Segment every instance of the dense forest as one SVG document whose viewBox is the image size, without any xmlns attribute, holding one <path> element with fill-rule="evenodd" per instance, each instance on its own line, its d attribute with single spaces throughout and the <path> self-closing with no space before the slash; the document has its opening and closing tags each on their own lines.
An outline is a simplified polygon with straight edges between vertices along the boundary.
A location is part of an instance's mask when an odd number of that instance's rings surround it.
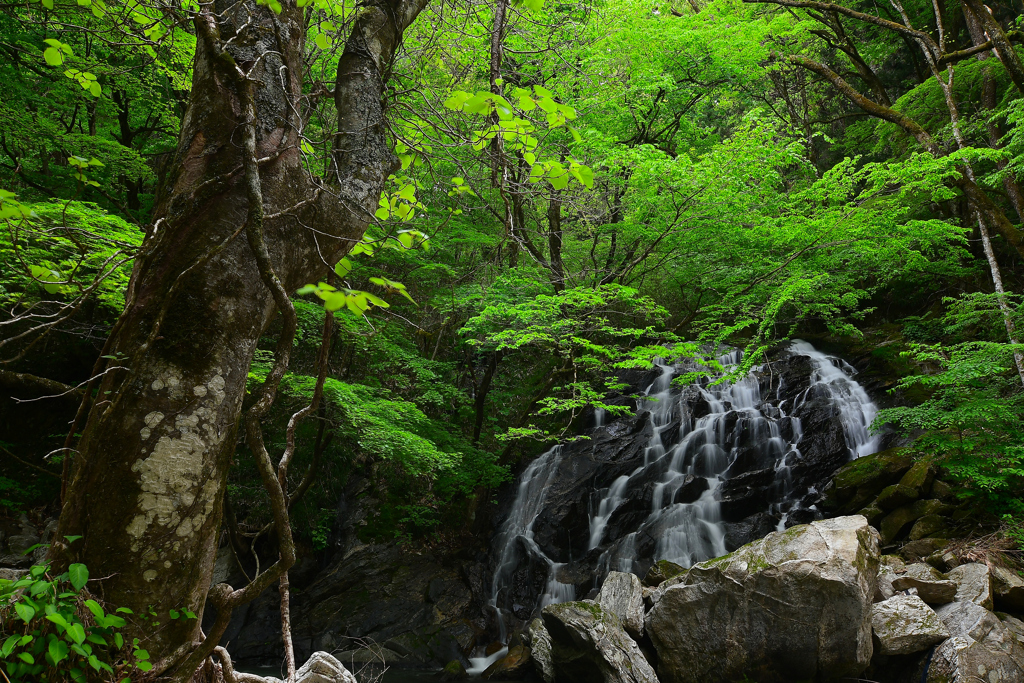
<svg viewBox="0 0 1024 683">
<path fill-rule="evenodd" d="M 664 359 L 705 359 L 723 347 L 742 351 L 735 365 L 710 359 L 674 376 L 673 386 L 739 381 L 798 337 L 869 368 L 881 408 L 873 429 L 940 469 L 955 501 L 961 546 L 1014 568 L 1024 544 L 1024 180 L 1024 29 L 1019 2 L 967 0 L 694 0 L 660 3 L 629 0 L 252 0 L 168 3 L 161 0 L 28 0 L 0 6 L 0 565 L 30 570 L 0 577 L 0 666 L 7 681 L 244 680 L 220 644 L 235 610 L 270 592 L 279 600 L 286 677 L 298 667 L 289 634 L 289 571 L 303 556 L 328 561 L 354 480 L 368 502 L 358 525 L 358 542 L 453 554 L 493 534 L 500 496 L 529 464 L 555 444 L 579 444 L 595 420 L 626 418 L 636 409 L 634 376 Z M 251 581 L 211 584 L 222 545 L 256 562 Z"/>
</svg>

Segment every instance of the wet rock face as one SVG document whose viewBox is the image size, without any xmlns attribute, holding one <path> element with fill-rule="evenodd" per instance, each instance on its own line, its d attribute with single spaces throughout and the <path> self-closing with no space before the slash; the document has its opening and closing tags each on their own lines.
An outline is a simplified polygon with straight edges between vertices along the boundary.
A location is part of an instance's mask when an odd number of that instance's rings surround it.
<svg viewBox="0 0 1024 683">
<path fill-rule="evenodd" d="M 825 680 L 858 674 L 869 665 L 872 654 L 871 615 L 879 557 L 877 534 L 861 516 L 825 520 L 771 534 L 724 557 L 697 564 L 685 573 L 662 583 L 651 596 L 653 605 L 646 617 L 645 628 L 659 656 L 658 676 L 663 683 L 702 683 L 738 680 L 745 675 L 759 681 Z"/>
</svg>

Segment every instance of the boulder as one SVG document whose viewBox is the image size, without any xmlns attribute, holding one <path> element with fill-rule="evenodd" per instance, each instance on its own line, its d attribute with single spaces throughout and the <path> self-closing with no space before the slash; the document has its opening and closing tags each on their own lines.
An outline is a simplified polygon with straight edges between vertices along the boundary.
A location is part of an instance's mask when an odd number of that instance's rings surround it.
<svg viewBox="0 0 1024 683">
<path fill-rule="evenodd" d="M 913 497 L 916 499 L 927 495 L 931 488 L 935 471 L 932 462 L 926 458 L 915 463 L 902 477 L 897 484 L 913 492 Z"/>
<path fill-rule="evenodd" d="M 482 674 L 483 679 L 495 678 L 499 680 L 518 679 L 526 676 L 531 666 L 531 648 L 520 645 L 510 649 L 507 655 L 490 665 Z"/>
<path fill-rule="evenodd" d="M 1012 612 L 1024 612 L 1024 580 L 1016 573 L 1004 567 L 994 565 L 989 568 L 994 604 L 997 609 Z"/>
<path fill-rule="evenodd" d="M 937 615 L 922 599 L 914 595 L 896 595 L 884 601 L 876 604 L 872 608 L 872 629 L 879 642 L 879 653 L 886 656 L 911 654 L 922 651 L 948 638 L 950 633 Z"/>
<path fill-rule="evenodd" d="M 295 683 L 357 683 L 356 678 L 344 667 L 340 661 L 327 652 L 318 651 L 314 653 L 296 673 Z"/>
<path fill-rule="evenodd" d="M 961 565 L 953 569 L 947 574 L 948 578 L 957 584 L 956 600 L 975 603 L 987 609 L 993 609 L 993 601 L 989 570 L 987 565 L 979 563 L 970 563 Z"/>
<path fill-rule="evenodd" d="M 966 637 L 976 640 L 982 640 L 988 632 L 998 625 L 999 621 L 998 617 L 988 610 L 972 602 L 965 602 L 957 601 L 937 608 L 936 613 L 946 627 L 952 637 Z"/>
<path fill-rule="evenodd" d="M 682 566 L 667 560 L 659 560 L 652 565 L 643 580 L 645 586 L 657 587 L 663 582 L 680 574 L 686 571 Z"/>
<path fill-rule="evenodd" d="M 927 683 L 948 683 L 964 681 L 982 681 L 986 683 L 1016 683 L 1024 680 L 1024 623 L 1011 617 L 1001 620 L 981 606 L 968 602 L 954 602 L 936 611 L 952 633 L 952 637 L 942 643 L 934 652 L 927 670 Z"/>
<path fill-rule="evenodd" d="M 919 495 L 916 489 L 908 488 L 898 483 L 889 486 L 882 490 L 874 501 L 874 505 L 884 511 L 888 512 L 912 502 L 918 499 Z"/>
<path fill-rule="evenodd" d="M 618 617 L 605 611 L 591 600 L 546 606 L 542 611 L 544 625 L 550 635 L 552 644 L 552 661 L 558 682 L 575 683 L 658 683 L 658 677 L 636 644 L 621 627 Z"/>
<path fill-rule="evenodd" d="M 933 538 L 925 538 L 905 543 L 900 549 L 899 553 L 906 561 L 912 563 L 921 561 L 948 545 L 949 541 L 945 539 Z"/>
<path fill-rule="evenodd" d="M 948 506 L 937 500 L 931 499 L 927 500 L 917 500 L 910 504 L 899 507 L 888 514 L 882 521 L 879 527 L 883 544 L 888 545 L 894 541 L 908 524 L 928 515 L 939 514 L 947 510 Z"/>
<path fill-rule="evenodd" d="M 913 541 L 923 538 L 941 534 L 947 530 L 947 518 L 941 515 L 936 514 L 924 516 L 916 521 L 908 534 L 908 539 Z"/>
<path fill-rule="evenodd" d="M 439 676 L 439 680 L 444 681 L 451 681 L 460 680 L 470 677 L 462 663 L 458 660 L 452 660 L 442 668 Z"/>
<path fill-rule="evenodd" d="M 699 563 L 684 574 L 663 583 L 652 595 L 653 606 L 644 625 L 659 658 L 659 676 L 667 683 L 730 681 L 747 676 L 761 682 L 856 676 L 868 666 L 872 655 L 871 611 L 879 563 L 878 535 L 861 515 L 819 521 L 773 533 L 722 558 Z"/>
<path fill-rule="evenodd" d="M 555 676 L 554 664 L 552 658 L 552 646 L 551 639 L 542 619 L 536 618 L 530 623 L 528 632 L 530 638 L 532 659 L 534 663 L 534 667 L 539 677 L 547 683 L 553 683 Z"/>
<path fill-rule="evenodd" d="M 638 578 L 634 574 L 619 572 L 610 572 L 606 578 L 598 595 L 597 601 L 604 611 L 616 614 L 623 628 L 633 637 L 638 639 L 642 636 L 644 623 L 644 610 L 642 586 Z"/>
<path fill-rule="evenodd" d="M 863 508 L 886 486 L 897 482 L 913 465 L 913 453 L 907 448 L 892 448 L 856 459 L 845 465 L 837 472 L 825 491 L 825 505 L 827 509 L 843 512 L 852 512 Z"/>
<path fill-rule="evenodd" d="M 905 573 L 895 578 L 891 583 L 893 591 L 905 591 L 913 588 L 924 602 L 934 605 L 946 604 L 954 600 L 957 590 L 957 583 L 947 579 L 938 571 L 930 565 L 923 563 L 916 563 L 906 567 Z"/>
</svg>

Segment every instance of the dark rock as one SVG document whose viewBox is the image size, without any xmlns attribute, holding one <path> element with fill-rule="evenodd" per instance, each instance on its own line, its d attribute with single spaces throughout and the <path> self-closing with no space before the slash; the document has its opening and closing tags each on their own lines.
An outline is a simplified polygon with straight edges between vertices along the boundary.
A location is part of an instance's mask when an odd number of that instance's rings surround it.
<svg viewBox="0 0 1024 683">
<path fill-rule="evenodd" d="M 448 566 L 429 552 L 418 553 L 398 544 L 366 544 L 355 548 L 319 574 L 316 580 L 303 590 L 293 592 L 291 609 L 296 656 L 301 658 L 316 650 L 330 651 L 351 650 L 361 640 L 383 643 L 406 633 L 410 649 L 414 640 L 424 640 L 425 651 L 435 652 L 430 664 L 440 667 L 449 661 L 463 656 L 459 642 L 452 634 L 440 635 L 446 627 L 460 624 L 472 601 L 472 596 L 457 568 Z M 239 610 L 224 640 L 230 639 L 231 651 L 237 662 L 249 665 L 260 665 L 279 662 L 282 655 L 280 632 L 279 599 L 275 591 L 267 591 L 245 609 Z M 425 598 L 433 581 L 433 603 L 428 603 Z M 408 665 L 414 665 L 413 661 L 402 660 Z"/>
<path fill-rule="evenodd" d="M 911 504 L 898 508 L 887 515 L 882 521 L 879 527 L 883 544 L 888 544 L 896 540 L 900 533 L 908 524 L 928 515 L 939 514 L 948 510 L 948 506 L 940 501 L 932 499 L 933 500 L 918 500 Z"/>
<path fill-rule="evenodd" d="M 725 540 L 726 550 L 730 552 L 741 546 L 754 541 L 765 536 L 778 528 L 779 518 L 767 512 L 762 512 L 746 518 L 738 522 L 725 522 Z"/>
<path fill-rule="evenodd" d="M 874 505 L 886 512 L 888 512 L 912 502 L 918 499 L 920 493 L 915 489 L 908 488 L 898 483 L 888 486 L 882 490 L 874 501 Z"/>
<path fill-rule="evenodd" d="M 437 626 L 413 630 L 390 639 L 382 645 L 404 657 L 405 665 L 441 666 L 452 659 L 459 659 L 463 656 L 461 647 L 457 640 L 447 631 Z"/>
<path fill-rule="evenodd" d="M 444 681 L 453 681 L 467 679 L 469 675 L 463 665 L 459 660 L 453 660 L 444 666 L 439 675 L 439 680 Z"/>
</svg>

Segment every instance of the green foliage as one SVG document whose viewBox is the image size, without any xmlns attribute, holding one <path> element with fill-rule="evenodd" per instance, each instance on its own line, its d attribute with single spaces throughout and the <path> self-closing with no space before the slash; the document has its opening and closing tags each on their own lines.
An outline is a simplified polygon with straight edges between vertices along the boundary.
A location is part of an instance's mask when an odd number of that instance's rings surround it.
<svg viewBox="0 0 1024 683">
<path fill-rule="evenodd" d="M 0 579 L 0 665 L 10 683 L 112 681 L 126 683 L 152 668 L 147 651 L 140 648 L 138 638 L 129 643 L 121 632 L 126 626 L 125 616 L 133 615 L 126 607 L 109 612 L 85 589 L 90 575 L 84 564 L 72 564 L 65 573 L 53 574 L 49 565 L 34 565 L 18 580 Z"/>
<path fill-rule="evenodd" d="M 0 304 L 28 306 L 43 300 L 69 301 L 87 291 L 107 309 L 107 315 L 114 318 L 124 305 L 124 292 L 127 286 L 133 257 L 142 240 L 142 235 L 136 227 L 94 205 L 81 202 L 57 202 L 53 203 L 18 204 L 21 214 L 0 221 L 0 260 L 7 264 L 0 276 Z M 1 199 L 0 211 L 14 198 Z"/>
<path fill-rule="evenodd" d="M 907 432 L 919 432 L 915 447 L 934 456 L 964 487 L 961 495 L 986 505 L 994 512 L 1020 523 L 1024 507 L 1019 495 L 1024 486 L 1024 389 L 1013 355 L 1024 351 L 1021 346 L 1001 341 L 972 340 L 913 344 L 907 355 L 919 364 L 935 370 L 924 374 L 915 374 L 900 380 L 899 389 L 921 387 L 931 395 L 919 405 L 891 408 L 880 412 L 876 424 L 891 422 Z M 974 295 L 947 301 L 951 308 L 936 327 L 949 339 L 979 336 L 998 337 L 997 331 L 1002 322 L 995 297 Z"/>
</svg>

